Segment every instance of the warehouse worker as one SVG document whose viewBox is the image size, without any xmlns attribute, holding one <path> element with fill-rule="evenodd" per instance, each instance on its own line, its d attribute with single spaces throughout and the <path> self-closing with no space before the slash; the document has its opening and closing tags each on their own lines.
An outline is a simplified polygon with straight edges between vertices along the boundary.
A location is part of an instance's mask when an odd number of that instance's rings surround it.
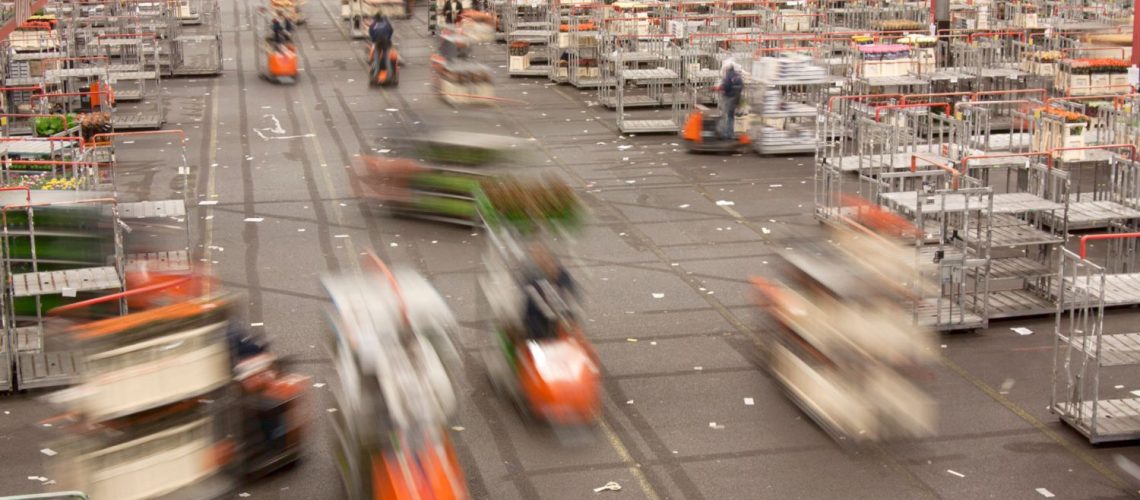
<svg viewBox="0 0 1140 500">
<path fill-rule="evenodd" d="M 461 0 L 445 0 L 443 10 L 443 14 L 445 18 L 446 24 L 452 25 L 458 23 L 459 19 L 463 12 L 463 6 Z"/>
<path fill-rule="evenodd" d="M 392 46 L 392 41 L 394 34 L 394 28 L 386 17 L 377 12 L 369 29 L 370 40 L 373 44 L 372 79 L 374 82 L 382 69 L 386 71 L 390 74 L 392 69 L 389 65 L 389 51 Z"/>
<path fill-rule="evenodd" d="M 744 85 L 743 77 L 739 67 L 731 57 L 723 62 L 721 70 L 722 82 L 717 88 L 721 94 L 721 107 L 723 114 L 723 127 L 721 131 L 721 137 L 725 140 L 736 140 L 735 125 L 735 113 L 739 104 Z"/>
<path fill-rule="evenodd" d="M 527 340 L 544 340 L 552 338 L 557 334 L 556 325 L 543 311 L 545 306 L 539 302 L 549 302 L 556 297 L 547 297 L 548 290 L 552 290 L 558 295 L 557 299 L 564 301 L 576 295 L 577 291 L 575 284 L 566 269 L 546 247 L 538 243 L 533 243 L 530 248 L 533 267 L 527 271 L 526 282 L 526 300 L 524 324 Z"/>
</svg>

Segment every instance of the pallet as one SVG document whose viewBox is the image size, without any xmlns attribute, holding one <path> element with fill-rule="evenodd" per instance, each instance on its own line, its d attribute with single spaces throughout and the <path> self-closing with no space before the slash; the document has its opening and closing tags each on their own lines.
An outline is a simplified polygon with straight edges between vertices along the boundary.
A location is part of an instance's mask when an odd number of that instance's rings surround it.
<svg viewBox="0 0 1140 500">
<path fill-rule="evenodd" d="M 127 269 L 143 268 L 151 272 L 175 273 L 189 271 L 192 267 L 186 250 L 180 250 L 176 251 L 156 252 L 147 253 L 131 254 L 126 256 L 127 261 L 126 265 Z"/>
<path fill-rule="evenodd" d="M 181 200 L 164 200 L 162 201 L 148 201 L 119 204 L 119 214 L 121 219 L 145 219 L 149 218 L 186 217 L 185 203 Z"/>
<path fill-rule="evenodd" d="M 1078 405 L 1073 403 L 1058 403 L 1054 407 L 1064 421 L 1086 436 L 1093 444 L 1109 442 L 1134 440 L 1140 438 L 1140 398 L 1129 398 L 1125 399 L 1112 399 L 1082 402 Z M 1094 402 L 1097 412 L 1095 424 L 1092 420 L 1092 413 Z"/>
<path fill-rule="evenodd" d="M 626 120 L 620 123 L 619 127 L 622 133 L 674 133 L 680 131 L 680 127 L 674 120 L 660 119 L 655 120 Z"/>
<path fill-rule="evenodd" d="M 1140 333 L 1118 334 L 1102 335 L 1099 339 L 1095 336 L 1074 336 L 1064 340 L 1077 351 L 1098 359 L 1099 365 L 1103 367 L 1112 366 L 1120 366 L 1140 364 Z"/>
<path fill-rule="evenodd" d="M 949 300 L 942 300 L 940 308 L 935 299 L 925 299 L 916 306 L 915 312 L 918 325 L 940 331 L 957 330 L 966 330 L 984 327 L 987 323 L 981 316 L 967 309 L 953 307 Z M 941 308 L 940 318 L 936 316 Z"/>
<path fill-rule="evenodd" d="M 1140 210 L 1118 203 L 1110 201 L 1092 201 L 1074 202 L 1069 203 L 1067 230 L 1078 230 L 1099 229 L 1108 227 L 1111 222 L 1134 219 L 1140 219 Z M 1059 217 L 1047 215 L 1044 222 L 1050 224 L 1059 222 Z"/>
<path fill-rule="evenodd" d="M 77 292 L 118 289 L 122 288 L 122 282 L 115 268 L 109 266 L 103 267 L 88 268 L 49 272 L 16 274 L 11 276 L 11 282 L 13 297 L 27 297 L 62 293 L 66 290 L 73 290 Z"/>
<path fill-rule="evenodd" d="M 1019 290 L 991 291 L 988 295 L 988 316 L 992 319 L 997 319 L 1045 315 L 1056 313 L 1057 305 L 1050 299 L 1043 297 L 1040 293 L 1025 289 Z"/>
<path fill-rule="evenodd" d="M 19 354 L 17 360 L 17 387 L 21 390 L 56 387 L 73 384 L 81 373 L 84 364 L 82 353 L 75 351 L 65 352 L 29 353 Z"/>
</svg>

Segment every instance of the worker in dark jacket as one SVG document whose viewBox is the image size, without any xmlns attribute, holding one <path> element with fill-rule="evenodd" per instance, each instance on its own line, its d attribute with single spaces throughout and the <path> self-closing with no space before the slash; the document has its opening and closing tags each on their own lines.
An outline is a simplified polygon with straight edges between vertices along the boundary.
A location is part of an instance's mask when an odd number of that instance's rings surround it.
<svg viewBox="0 0 1140 500">
<path fill-rule="evenodd" d="M 458 22 L 463 11 L 463 6 L 461 0 L 445 0 L 443 12 L 445 18 L 446 24 L 455 24 Z"/>
<path fill-rule="evenodd" d="M 718 89 L 721 94 L 721 107 L 723 114 L 723 126 L 721 132 L 721 138 L 725 140 L 736 140 L 735 125 L 735 114 L 740 101 L 744 85 L 742 72 L 733 59 L 729 58 L 722 65 L 722 81 Z"/>
<path fill-rule="evenodd" d="M 392 41 L 394 34 L 394 28 L 386 17 L 380 14 L 376 14 L 369 29 L 369 37 L 374 47 L 371 78 L 375 81 L 382 68 L 390 74 L 392 70 L 389 59 L 389 51 L 392 46 Z"/>
</svg>

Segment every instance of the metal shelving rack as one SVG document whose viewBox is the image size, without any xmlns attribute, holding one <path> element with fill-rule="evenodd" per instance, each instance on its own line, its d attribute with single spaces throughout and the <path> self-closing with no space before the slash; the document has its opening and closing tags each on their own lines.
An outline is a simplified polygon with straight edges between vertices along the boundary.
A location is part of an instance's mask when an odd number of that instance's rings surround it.
<svg viewBox="0 0 1140 500">
<path fill-rule="evenodd" d="M 773 75 L 759 71 L 761 65 L 780 65 L 778 58 L 762 58 L 753 60 L 752 74 L 755 78 L 749 86 L 753 114 L 757 118 L 750 131 L 755 150 L 761 155 L 795 153 L 813 153 L 817 150 L 816 119 L 826 86 L 833 82 L 823 67 L 793 71 L 789 74 Z M 816 65 L 805 61 L 801 64 Z"/>
<path fill-rule="evenodd" d="M 1054 340 L 1053 385 L 1050 409 L 1063 421 L 1085 436 L 1093 444 L 1134 440 L 1140 438 L 1140 398 L 1120 390 L 1108 388 L 1115 381 L 1133 380 L 1140 367 L 1140 334 L 1134 330 L 1117 333 L 1106 331 L 1105 319 L 1106 295 L 1111 287 L 1107 279 L 1107 270 L 1085 258 L 1084 240 L 1080 254 L 1064 249 L 1060 262 L 1060 279 L 1067 286 L 1061 287 L 1057 303 Z M 1127 241 L 1134 245 L 1138 233 L 1113 235 L 1118 242 Z"/>
<path fill-rule="evenodd" d="M 123 292 L 123 247 L 116 202 L 112 199 L 100 198 L 101 193 L 69 191 L 36 191 L 34 195 L 27 191 L 9 191 L 0 194 L 3 205 L 4 277 L 3 320 L 15 378 L 10 388 L 21 390 L 61 386 L 72 383 L 82 371 L 83 362 L 81 353 L 48 345 L 43 335 L 45 314 L 53 307 L 83 295 Z M 105 220 L 110 227 L 71 227 L 44 229 L 36 229 L 37 213 L 46 214 L 86 206 L 99 212 L 98 220 Z M 48 242 L 69 247 L 68 240 L 96 242 L 86 248 L 97 253 L 99 233 L 108 229 L 112 231 L 110 255 L 98 255 L 95 259 L 53 258 L 44 255 L 38 244 Z M 25 247 L 26 254 L 14 249 Z"/>
<path fill-rule="evenodd" d="M 501 20 L 507 43 L 526 42 L 530 44 L 529 58 L 530 64 L 524 68 L 508 68 L 508 75 L 513 76 L 529 76 L 550 77 L 555 74 L 558 59 L 553 57 L 554 49 L 557 26 L 552 26 L 552 18 L 557 18 L 557 13 L 550 12 L 557 9 L 556 5 L 533 2 L 529 0 L 507 0 L 504 5 L 504 16 Z"/>
</svg>

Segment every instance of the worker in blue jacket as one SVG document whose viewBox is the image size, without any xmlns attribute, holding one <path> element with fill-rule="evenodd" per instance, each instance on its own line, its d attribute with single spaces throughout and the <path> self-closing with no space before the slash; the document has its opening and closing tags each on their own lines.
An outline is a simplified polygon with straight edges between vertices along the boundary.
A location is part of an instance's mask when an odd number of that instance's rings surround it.
<svg viewBox="0 0 1140 500">
<path fill-rule="evenodd" d="M 722 65 L 722 80 L 718 88 L 721 94 L 720 102 L 723 115 L 723 125 L 721 131 L 721 138 L 725 140 L 736 140 L 735 125 L 735 114 L 739 105 L 744 86 L 744 81 L 742 73 L 739 67 L 732 58 L 727 58 Z"/>
</svg>

